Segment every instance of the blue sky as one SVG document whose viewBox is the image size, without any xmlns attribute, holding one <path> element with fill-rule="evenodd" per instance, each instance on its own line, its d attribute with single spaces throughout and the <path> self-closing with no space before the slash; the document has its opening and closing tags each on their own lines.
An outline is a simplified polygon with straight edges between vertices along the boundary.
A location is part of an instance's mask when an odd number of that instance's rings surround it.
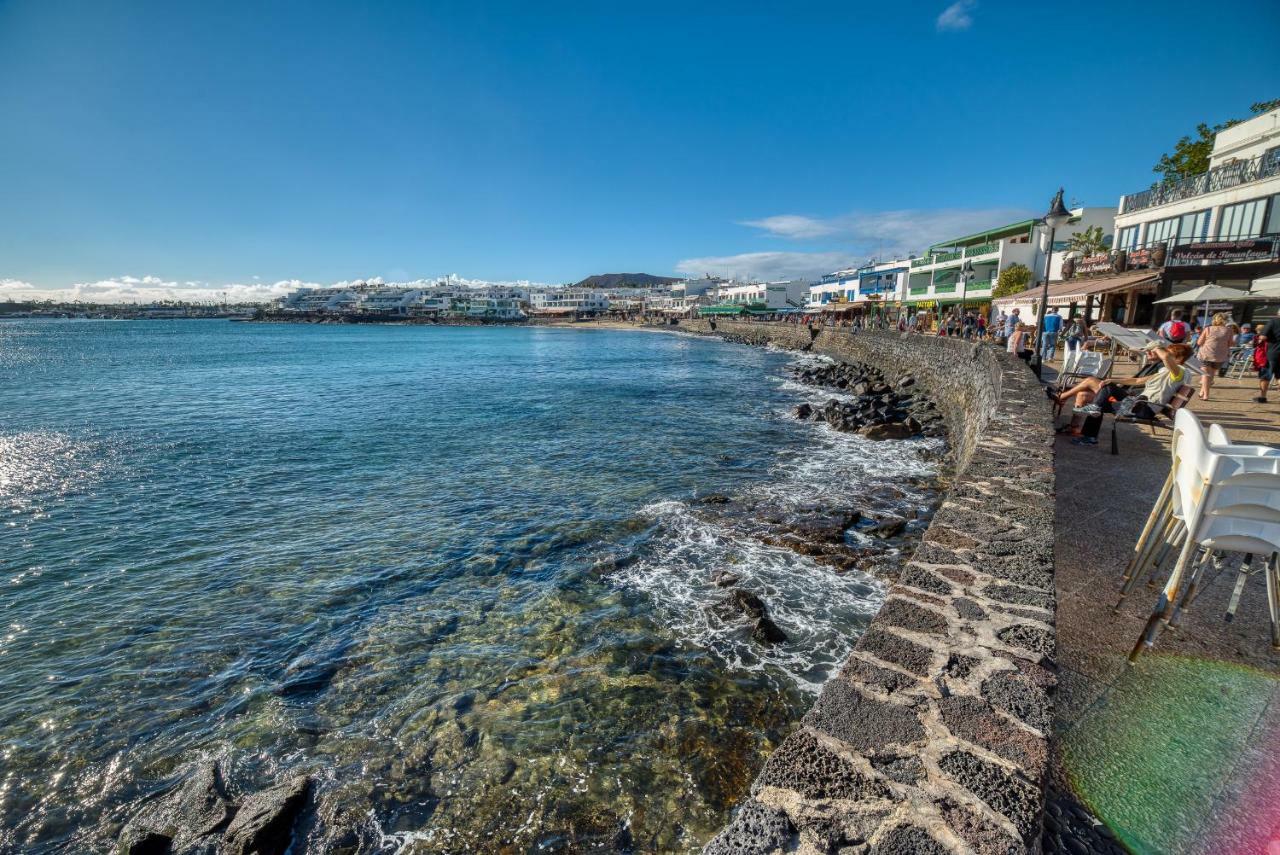
<svg viewBox="0 0 1280 855">
<path fill-rule="evenodd" d="M 1155 159 L 1198 122 L 1246 116 L 1251 102 L 1280 97 L 1280 2 L 1059 3 L 947 2 L 722 4 L 77 2 L 0 0 L 0 292 L 133 296 L 229 289 L 250 296 L 292 281 L 326 282 L 376 276 L 399 281 L 456 273 L 475 280 L 565 282 L 598 272 L 806 274 L 1041 211 L 1059 184 L 1079 203 L 1104 206 L 1150 183 Z"/>
</svg>

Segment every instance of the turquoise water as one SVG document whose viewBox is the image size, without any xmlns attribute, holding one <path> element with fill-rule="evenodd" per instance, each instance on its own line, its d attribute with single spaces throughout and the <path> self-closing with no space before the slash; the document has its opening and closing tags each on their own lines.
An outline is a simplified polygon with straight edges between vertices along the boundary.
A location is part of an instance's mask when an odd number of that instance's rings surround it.
<svg viewBox="0 0 1280 855">
<path fill-rule="evenodd" d="M 929 503 L 931 467 L 913 442 L 873 444 L 788 417 L 798 400 L 824 398 L 785 379 L 790 355 L 683 336 L 608 330 L 261 325 L 212 321 L 19 321 L 0 323 L 0 825 L 0 850 L 75 852 L 104 848 L 141 798 L 164 789 L 198 758 L 218 758 L 235 791 L 253 790 L 297 769 L 317 776 L 317 807 L 307 827 L 306 851 L 636 851 L 696 851 L 740 800 L 761 760 L 785 734 L 879 605 L 883 585 L 857 571 L 843 575 L 757 535 L 761 507 L 847 506 L 874 491 L 903 507 Z M 752 641 L 744 622 L 713 608 L 723 594 L 707 577 L 729 567 L 764 598 L 790 640 L 769 650 Z"/>
</svg>

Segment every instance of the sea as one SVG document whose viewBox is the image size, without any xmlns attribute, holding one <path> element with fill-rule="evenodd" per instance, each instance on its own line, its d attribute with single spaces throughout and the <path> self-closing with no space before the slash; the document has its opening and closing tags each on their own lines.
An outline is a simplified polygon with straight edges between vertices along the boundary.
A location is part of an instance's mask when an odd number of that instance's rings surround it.
<svg viewBox="0 0 1280 855">
<path fill-rule="evenodd" d="M 728 818 L 771 749 L 789 733 L 882 603 L 886 583 L 871 571 L 833 567 L 768 535 L 759 520 L 836 507 L 909 519 L 905 535 L 885 544 L 851 529 L 849 544 L 892 555 L 906 548 L 937 498 L 938 440 L 874 442 L 793 417 L 793 407 L 833 396 L 795 382 L 789 370 L 810 357 L 683 334 L 611 329 L 240 323 L 221 320 L 0 320 L 0 852 L 106 852 L 138 806 L 163 795 L 200 763 L 217 762 L 232 798 L 302 773 L 313 777 L 313 797 L 292 852 L 696 852 Z M 761 598 L 788 640 L 770 646 L 752 637 L 749 618 L 724 606 L 723 572 Z"/>
</svg>

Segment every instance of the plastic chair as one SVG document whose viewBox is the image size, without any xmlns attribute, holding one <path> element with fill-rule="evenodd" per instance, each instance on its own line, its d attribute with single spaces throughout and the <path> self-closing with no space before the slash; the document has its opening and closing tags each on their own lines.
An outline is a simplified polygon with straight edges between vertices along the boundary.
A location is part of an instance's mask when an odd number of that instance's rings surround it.
<svg viewBox="0 0 1280 855">
<path fill-rule="evenodd" d="M 1272 644 L 1280 649 L 1280 581 L 1275 554 L 1280 551 L 1280 455 L 1257 453 L 1265 447 L 1236 447 L 1242 453 L 1234 454 L 1231 445 L 1212 444 L 1193 414 L 1184 410 L 1176 416 L 1172 472 L 1160 496 L 1168 505 L 1162 512 L 1158 503 L 1144 530 L 1148 543 L 1140 539 L 1138 559 L 1131 563 L 1121 597 L 1128 593 L 1151 552 L 1149 535 L 1158 527 L 1164 531 L 1166 547 L 1181 533 L 1179 553 L 1149 620 L 1130 654 L 1130 662 L 1152 647 L 1163 629 L 1177 623 L 1177 615 L 1191 603 L 1212 551 L 1272 556 L 1266 569 Z M 1192 561 L 1198 550 L 1204 553 L 1198 561 Z M 1225 432 L 1214 436 L 1225 439 Z"/>
</svg>

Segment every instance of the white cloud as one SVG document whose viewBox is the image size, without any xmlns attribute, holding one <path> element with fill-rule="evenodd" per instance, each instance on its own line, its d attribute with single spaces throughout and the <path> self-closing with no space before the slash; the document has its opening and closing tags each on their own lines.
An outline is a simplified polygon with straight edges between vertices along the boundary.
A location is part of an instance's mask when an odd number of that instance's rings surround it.
<svg viewBox="0 0 1280 855">
<path fill-rule="evenodd" d="M 387 282 L 381 277 L 340 281 L 327 284 L 297 279 L 280 280 L 272 283 L 264 282 L 255 276 L 245 283 L 233 282 L 222 284 L 191 280 L 166 280 L 152 275 L 138 276 L 127 275 L 86 282 L 79 282 L 63 287 L 45 287 L 14 278 L 0 278 L 0 300 L 27 301 L 53 300 L 60 302 L 113 303 L 148 303 L 162 301 L 200 302 L 205 301 L 233 303 L 265 302 L 302 287 L 341 287 L 364 283 L 378 285 L 386 284 L 423 287 L 443 282 L 456 287 L 483 287 L 489 285 L 509 285 L 532 286 L 539 284 L 523 280 L 515 282 L 493 282 L 450 274 L 446 276 L 402 282 Z"/>
<path fill-rule="evenodd" d="M 748 253 L 726 256 L 712 256 L 686 259 L 677 263 L 676 270 L 684 276 L 699 277 L 705 274 L 747 280 L 811 279 L 831 271 L 855 265 L 861 261 L 863 257 L 847 252 L 794 252 L 777 251 Z"/>
<path fill-rule="evenodd" d="M 856 212 L 826 219 L 788 214 L 769 217 L 743 223 L 764 231 L 769 236 L 797 240 L 801 239 L 830 238 L 851 246 L 852 254 L 885 258 L 904 256 L 912 252 L 918 252 L 939 241 L 1029 218 L 1032 213 L 1018 208 L 989 208 L 985 209 L 909 209 L 879 212 Z"/>
<path fill-rule="evenodd" d="M 938 17 L 936 21 L 936 27 L 939 32 L 954 31 L 961 31 L 969 29 L 973 23 L 971 12 L 977 5 L 976 0 L 958 0 L 945 9 Z"/>
<path fill-rule="evenodd" d="M 833 220 L 823 220 L 801 215 L 784 214 L 751 221 L 745 221 L 741 224 L 761 229 L 775 236 L 793 239 L 809 239 L 828 236 L 839 231 L 839 227 Z"/>
</svg>

